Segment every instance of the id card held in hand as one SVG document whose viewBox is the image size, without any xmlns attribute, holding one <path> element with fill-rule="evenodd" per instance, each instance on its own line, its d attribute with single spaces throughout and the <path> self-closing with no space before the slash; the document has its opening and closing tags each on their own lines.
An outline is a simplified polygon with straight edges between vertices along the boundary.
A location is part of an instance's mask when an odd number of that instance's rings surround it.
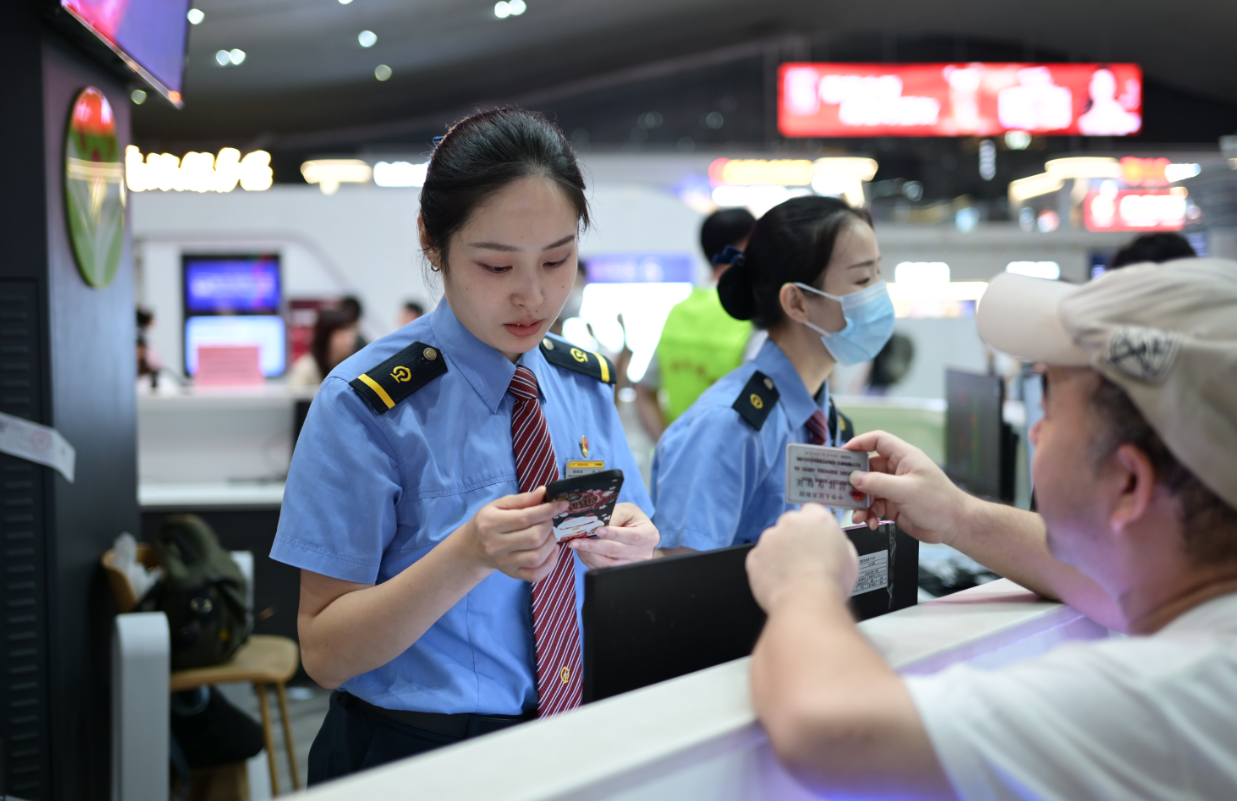
<svg viewBox="0 0 1237 801">
<path fill-rule="evenodd" d="M 615 469 L 566 479 L 549 484 L 546 489 L 546 501 L 567 501 L 570 505 L 567 511 L 553 519 L 554 535 L 559 542 L 592 536 L 595 530 L 609 524 L 623 481 L 623 471 Z"/>
<path fill-rule="evenodd" d="M 793 504 L 817 503 L 833 508 L 856 509 L 869 509 L 871 501 L 870 496 L 855 489 L 848 478 L 853 471 L 869 471 L 869 457 L 867 453 L 815 445 L 792 443 L 787 445 L 786 470 L 786 502 Z"/>
</svg>

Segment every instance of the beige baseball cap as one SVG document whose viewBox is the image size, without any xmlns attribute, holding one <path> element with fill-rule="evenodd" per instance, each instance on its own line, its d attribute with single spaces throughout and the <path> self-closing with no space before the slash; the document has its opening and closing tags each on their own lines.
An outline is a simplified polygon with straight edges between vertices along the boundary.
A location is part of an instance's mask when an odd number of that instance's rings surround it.
<svg viewBox="0 0 1237 801">
<path fill-rule="evenodd" d="M 1230 505 L 1237 507 L 1237 261 L 1212 258 L 1188 258 L 1161 264 L 1134 265 L 1109 272 L 1085 284 L 1077 285 L 1008 274 L 993 278 L 975 313 L 980 334 L 993 348 L 1032 362 L 1093 368 L 1123 389 L 1176 458 Z"/>
</svg>

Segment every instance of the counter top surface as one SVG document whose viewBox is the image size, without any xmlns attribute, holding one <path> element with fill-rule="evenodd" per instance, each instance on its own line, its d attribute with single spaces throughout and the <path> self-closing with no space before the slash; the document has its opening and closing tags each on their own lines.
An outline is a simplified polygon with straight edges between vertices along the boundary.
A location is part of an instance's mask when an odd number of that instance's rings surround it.
<svg viewBox="0 0 1237 801">
<path fill-rule="evenodd" d="M 721 753 L 765 740 L 748 699 L 748 657 L 592 704 L 551 720 L 535 722 L 381 768 L 311 791 L 312 799 L 389 798 L 404 797 L 411 786 L 423 797 L 516 801 L 570 796 L 586 788 L 619 781 L 637 768 L 646 772 L 683 755 L 713 750 Z M 942 655 L 970 649 L 990 649 L 1037 632 L 1063 628 L 1082 617 L 1068 606 L 1043 600 L 1008 580 L 1002 580 L 858 624 L 894 668 L 907 673 L 941 661 Z M 586 754 L 571 744 L 587 743 Z"/>
<path fill-rule="evenodd" d="M 195 509 L 206 507 L 251 507 L 260 506 L 279 507 L 282 502 L 285 484 L 279 481 L 178 483 L 159 483 L 141 482 L 138 488 L 138 499 L 140 508 L 172 508 Z"/>
</svg>

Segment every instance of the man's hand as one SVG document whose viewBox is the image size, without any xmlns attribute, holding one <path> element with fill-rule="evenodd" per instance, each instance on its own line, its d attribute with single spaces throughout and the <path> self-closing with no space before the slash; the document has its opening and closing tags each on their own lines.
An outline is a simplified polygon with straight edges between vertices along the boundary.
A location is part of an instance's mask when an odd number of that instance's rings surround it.
<svg viewBox="0 0 1237 801">
<path fill-rule="evenodd" d="M 554 568 L 559 549 L 553 533 L 552 519 L 568 509 L 567 502 L 544 503 L 545 487 L 539 487 L 532 492 L 502 497 L 480 508 L 460 530 L 468 539 L 473 556 L 480 564 L 518 579 L 535 582 L 550 574 Z"/>
<path fill-rule="evenodd" d="M 948 544 L 963 523 L 973 499 L 954 485 L 939 467 L 919 449 L 886 432 L 878 431 L 857 436 L 844 445 L 845 449 L 864 452 L 876 451 L 878 455 L 870 458 L 870 472 L 854 472 L 850 482 L 858 489 L 873 496 L 870 510 L 855 510 L 853 519 L 856 523 L 867 523 L 873 529 L 881 519 L 892 520 L 908 533 L 923 542 Z"/>
<path fill-rule="evenodd" d="M 764 531 L 757 545 L 748 555 L 746 565 L 750 584 L 756 600 L 765 611 L 771 614 L 785 599 L 813 595 L 821 591 L 839 593 L 844 600 L 849 597 L 858 576 L 858 558 L 854 546 L 840 528 L 836 520 L 824 507 L 809 503 L 801 509 L 783 514 L 775 526 Z"/>
<path fill-rule="evenodd" d="M 578 553 L 581 559 L 588 568 L 595 569 L 619 566 L 647 560 L 652 558 L 660 538 L 656 528 L 646 514 L 636 505 L 629 503 L 620 503 L 616 506 L 609 525 L 595 530 L 596 539 L 584 538 L 569 541 L 567 546 Z"/>
</svg>

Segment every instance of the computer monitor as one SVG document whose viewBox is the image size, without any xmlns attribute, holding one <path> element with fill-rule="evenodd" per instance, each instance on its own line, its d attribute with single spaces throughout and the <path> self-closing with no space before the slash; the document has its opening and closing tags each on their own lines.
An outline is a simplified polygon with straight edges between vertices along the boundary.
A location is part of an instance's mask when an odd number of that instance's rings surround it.
<svg viewBox="0 0 1237 801">
<path fill-rule="evenodd" d="M 1034 493 L 1034 482 L 1032 468 L 1034 460 L 1035 446 L 1031 440 L 1030 433 L 1034 426 L 1043 417 L 1043 373 L 1027 370 L 1019 375 L 1021 386 L 1021 394 L 1025 408 L 1025 426 L 1024 441 L 1025 461 L 1030 491 Z"/>
<path fill-rule="evenodd" d="M 753 543 L 725 549 L 654 560 L 617 568 L 591 571 L 585 574 L 583 702 L 596 701 L 749 655 L 766 619 L 751 593 L 744 563 Z M 845 529 L 861 557 L 861 581 L 850 607 L 859 621 L 914 605 L 918 597 L 918 542 L 889 522 L 873 531 L 862 525 Z"/>
<path fill-rule="evenodd" d="M 946 371 L 947 412 L 946 417 L 946 473 L 956 484 L 977 497 L 1009 503 L 1014 501 L 1016 439 L 1013 430 L 1003 421 L 1004 386 L 1000 376 L 984 375 L 950 369 Z"/>
<path fill-rule="evenodd" d="M 267 377 L 283 374 L 287 364 L 287 332 L 282 313 L 283 297 L 279 255 L 273 254 L 242 255 L 184 255 L 182 261 L 185 367 L 187 375 L 194 376 L 197 370 L 198 348 L 204 346 L 258 346 L 261 373 Z"/>
</svg>

